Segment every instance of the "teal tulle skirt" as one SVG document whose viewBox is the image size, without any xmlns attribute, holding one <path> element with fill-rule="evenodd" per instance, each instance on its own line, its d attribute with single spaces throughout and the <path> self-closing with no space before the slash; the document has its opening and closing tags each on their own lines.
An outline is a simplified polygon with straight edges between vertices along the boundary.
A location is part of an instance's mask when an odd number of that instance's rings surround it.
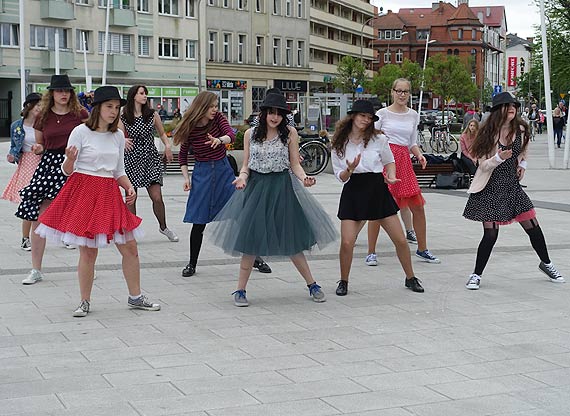
<svg viewBox="0 0 570 416">
<path fill-rule="evenodd" d="M 291 256 L 316 247 L 321 249 L 338 238 L 338 234 L 329 217 L 318 202 L 289 171 L 264 174 L 250 170 L 250 177 L 244 191 L 236 191 L 224 207 L 209 226 L 207 232 L 216 246 L 220 247 L 228 254 L 236 256 L 244 254 L 268 257 Z"/>
</svg>

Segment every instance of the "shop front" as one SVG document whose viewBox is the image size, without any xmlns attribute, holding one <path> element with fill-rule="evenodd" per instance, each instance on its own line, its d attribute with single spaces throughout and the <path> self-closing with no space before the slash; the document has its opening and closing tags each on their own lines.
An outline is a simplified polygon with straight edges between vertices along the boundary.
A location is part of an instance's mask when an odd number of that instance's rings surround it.
<svg viewBox="0 0 570 416">
<path fill-rule="evenodd" d="M 245 93 L 247 89 L 247 81 L 243 80 L 233 80 L 211 79 L 207 79 L 207 90 L 217 94 L 219 98 L 219 111 L 223 113 L 232 126 L 240 125 L 244 124 L 245 98 Z"/>
<path fill-rule="evenodd" d="M 300 112 L 304 113 L 305 109 L 303 107 L 305 102 L 304 98 L 308 91 L 308 81 L 291 80 L 287 80 L 277 79 L 274 82 L 274 87 L 280 89 L 283 94 L 285 95 L 287 103 L 289 104 L 291 110 Z"/>
</svg>

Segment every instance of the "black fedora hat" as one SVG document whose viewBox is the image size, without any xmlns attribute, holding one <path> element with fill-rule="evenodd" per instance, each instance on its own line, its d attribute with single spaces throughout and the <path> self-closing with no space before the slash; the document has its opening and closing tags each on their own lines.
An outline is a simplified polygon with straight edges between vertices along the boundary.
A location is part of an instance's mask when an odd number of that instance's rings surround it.
<svg viewBox="0 0 570 416">
<path fill-rule="evenodd" d="M 69 78 L 67 74 L 62 74 L 64 75 L 53 75 L 51 76 L 50 85 L 46 88 L 49 90 L 61 89 L 64 90 L 70 90 L 76 88 L 71 85 Z"/>
<path fill-rule="evenodd" d="M 121 106 L 126 105 L 126 100 L 121 97 L 117 88 L 113 86 L 103 86 L 98 88 L 94 92 L 94 97 L 92 103 L 94 105 L 99 104 L 106 101 L 113 100 L 119 100 Z"/>
<path fill-rule="evenodd" d="M 358 100 L 354 102 L 351 110 L 346 113 L 350 114 L 363 113 L 369 114 L 373 116 L 373 120 L 374 122 L 378 121 L 379 117 L 375 114 L 374 107 L 371 101 L 365 100 Z"/>
<path fill-rule="evenodd" d="M 286 111 L 287 113 L 291 113 L 288 107 L 284 95 L 274 93 L 270 93 L 266 95 L 265 99 L 261 105 L 260 104 L 260 109 L 263 110 L 269 108 L 274 108 Z"/>
<path fill-rule="evenodd" d="M 42 95 L 38 93 L 34 92 L 31 93 L 27 95 L 23 104 L 22 107 L 26 107 L 28 104 L 32 103 L 36 103 L 40 101 L 42 99 Z"/>
<path fill-rule="evenodd" d="M 510 92 L 503 92 L 494 96 L 492 100 L 492 111 L 499 109 L 502 105 L 507 104 L 515 104 L 518 108 L 521 104 L 516 99 Z"/>
</svg>

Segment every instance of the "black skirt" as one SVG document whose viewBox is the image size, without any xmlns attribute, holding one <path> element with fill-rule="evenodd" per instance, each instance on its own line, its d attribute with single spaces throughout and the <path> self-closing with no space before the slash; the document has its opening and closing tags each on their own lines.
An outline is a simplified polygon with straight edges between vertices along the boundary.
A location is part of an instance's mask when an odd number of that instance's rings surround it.
<svg viewBox="0 0 570 416">
<path fill-rule="evenodd" d="M 384 177 L 382 173 L 370 173 L 352 174 L 349 181 L 345 183 L 341 194 L 338 213 L 337 215 L 340 220 L 352 220 L 356 221 L 369 220 L 379 220 L 396 214 L 400 210 L 388 189 L 384 181 Z"/>
</svg>

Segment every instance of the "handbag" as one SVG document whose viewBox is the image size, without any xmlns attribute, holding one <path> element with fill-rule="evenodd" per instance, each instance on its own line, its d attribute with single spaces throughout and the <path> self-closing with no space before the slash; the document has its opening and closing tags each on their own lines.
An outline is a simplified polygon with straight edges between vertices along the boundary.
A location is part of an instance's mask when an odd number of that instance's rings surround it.
<svg viewBox="0 0 570 416">
<path fill-rule="evenodd" d="M 463 173 L 457 172 L 450 173 L 441 173 L 436 175 L 435 188 L 440 189 L 459 189 L 464 187 L 464 177 Z"/>
</svg>

